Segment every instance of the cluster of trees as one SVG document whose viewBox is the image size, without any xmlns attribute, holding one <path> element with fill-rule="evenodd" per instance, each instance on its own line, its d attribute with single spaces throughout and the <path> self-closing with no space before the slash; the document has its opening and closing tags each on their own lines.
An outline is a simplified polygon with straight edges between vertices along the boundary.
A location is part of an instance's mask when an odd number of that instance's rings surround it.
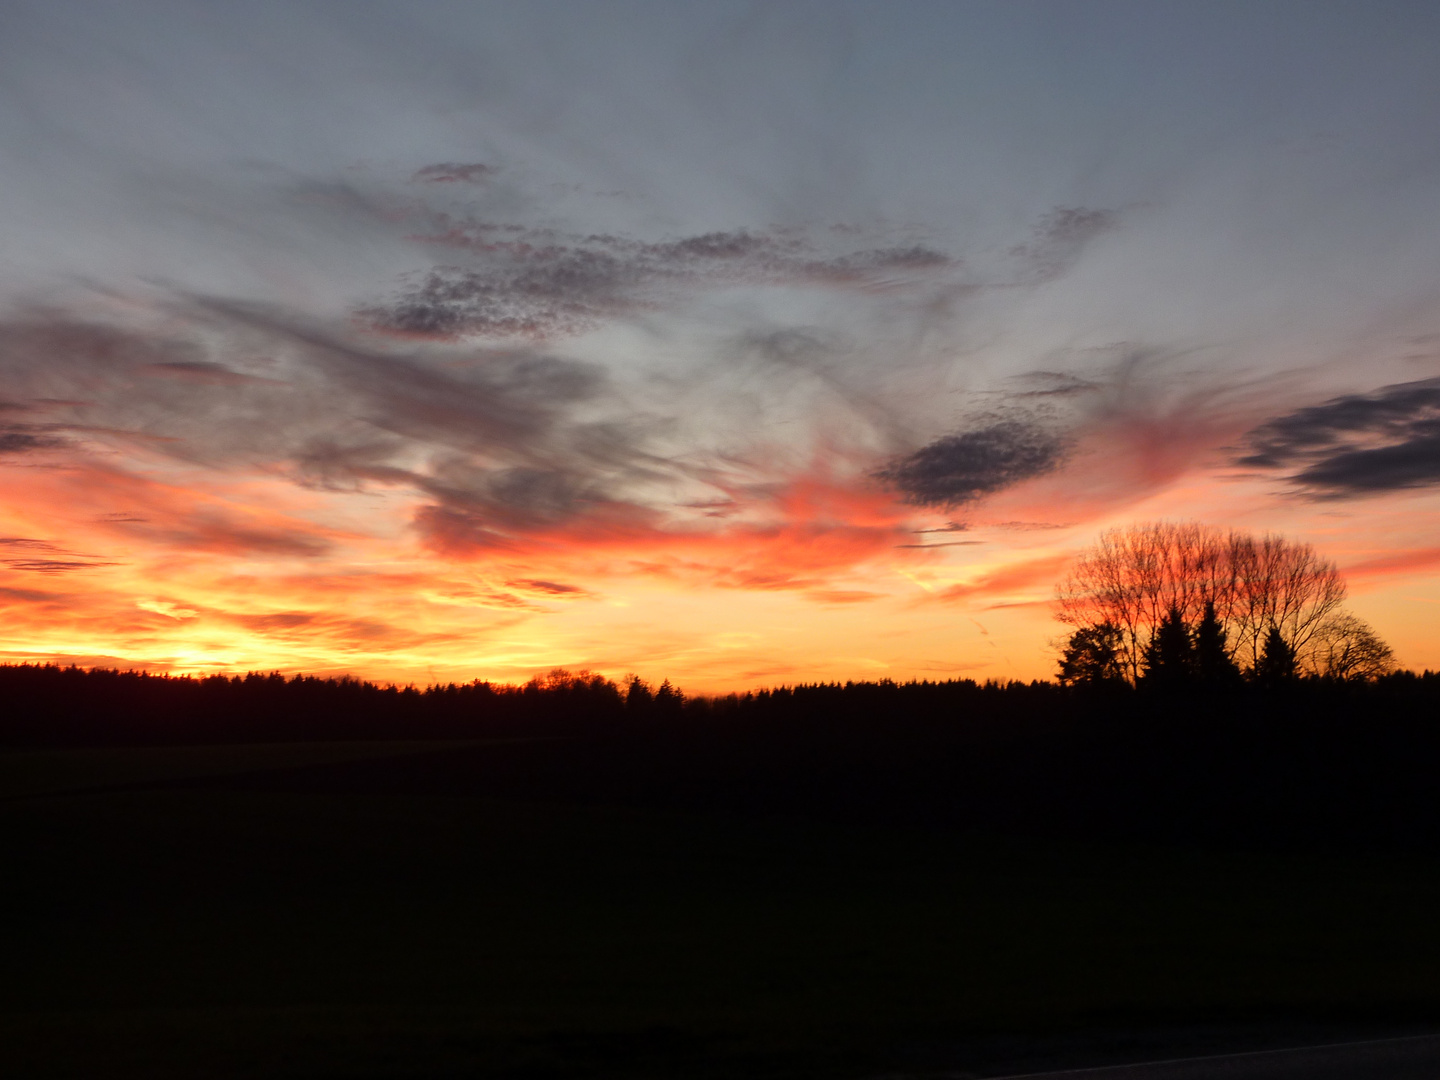
<svg viewBox="0 0 1440 1080">
<path fill-rule="evenodd" d="M 1130 684 L 1176 690 L 1199 686 L 1218 690 L 1239 685 L 1243 679 L 1271 687 L 1305 676 L 1339 680 L 1371 680 L 1394 670 L 1393 652 L 1364 621 L 1342 609 L 1347 588 L 1334 563 L 1320 556 L 1311 546 L 1273 535 L 1258 536 L 1191 523 L 1159 522 L 1108 531 L 1080 557 L 1057 591 L 1059 620 L 1073 628 L 1063 647 L 1059 673 L 1062 684 Z"/>
</svg>

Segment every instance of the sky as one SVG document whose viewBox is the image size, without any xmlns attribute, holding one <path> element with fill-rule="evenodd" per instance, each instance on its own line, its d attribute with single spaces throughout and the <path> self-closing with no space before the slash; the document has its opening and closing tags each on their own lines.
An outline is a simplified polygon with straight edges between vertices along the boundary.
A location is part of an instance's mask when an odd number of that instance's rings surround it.
<svg viewBox="0 0 1440 1080">
<path fill-rule="evenodd" d="M 1347 575 L 1350 609 L 1371 622 L 1409 668 L 1440 668 L 1440 7 L 1432 3 L 577 3 L 8 3 L 0 9 L 0 658 L 177 671 L 349 673 L 385 682 L 522 681 L 557 666 L 672 681 L 693 694 L 826 679 L 1050 678 L 1056 666 L 1055 586 L 1069 561 L 1106 528 L 1169 518 L 1311 542 Z"/>
</svg>

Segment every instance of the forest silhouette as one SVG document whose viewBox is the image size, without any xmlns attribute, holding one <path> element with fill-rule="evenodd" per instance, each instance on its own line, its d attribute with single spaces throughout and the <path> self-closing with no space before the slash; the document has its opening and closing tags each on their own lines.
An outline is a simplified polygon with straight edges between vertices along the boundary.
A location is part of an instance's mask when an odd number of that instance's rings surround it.
<svg viewBox="0 0 1440 1080">
<path fill-rule="evenodd" d="M 618 803 L 688 805 L 871 821 L 896 820 L 953 829 L 1271 845 L 1440 846 L 1440 674 L 1394 671 L 1389 651 L 1369 627 L 1343 611 L 1344 584 L 1334 566 L 1303 544 L 1159 522 L 1104 534 L 1057 590 L 1060 619 L 1074 630 L 1062 645 L 1057 681 L 1003 682 L 969 680 L 803 684 L 714 697 L 687 697 L 671 685 L 558 669 L 518 687 L 482 682 L 403 688 L 344 678 L 260 674 L 196 677 L 47 665 L 0 666 L 0 743 L 14 747 L 161 745 L 368 740 L 504 740 L 504 746 L 465 760 L 445 782 L 548 798 L 596 798 Z"/>
</svg>

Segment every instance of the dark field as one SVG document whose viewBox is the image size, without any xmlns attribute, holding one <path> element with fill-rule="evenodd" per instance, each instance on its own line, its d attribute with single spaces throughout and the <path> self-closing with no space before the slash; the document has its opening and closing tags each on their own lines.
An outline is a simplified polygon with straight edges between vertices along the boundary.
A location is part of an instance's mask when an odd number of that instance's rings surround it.
<svg viewBox="0 0 1440 1080">
<path fill-rule="evenodd" d="M 456 743 L 365 743 L 12 751 L 0 758 L 0 829 L 5 937 L 0 1071 L 9 1076 L 447 1076 L 583 1077 L 975 1075 L 1426 1029 L 1440 1016 L 1440 865 L 1423 853 L 1276 852 L 1018 837 L 896 819 L 884 825 L 637 782 L 637 773 L 665 767 L 629 746 L 553 739 Z"/>
</svg>

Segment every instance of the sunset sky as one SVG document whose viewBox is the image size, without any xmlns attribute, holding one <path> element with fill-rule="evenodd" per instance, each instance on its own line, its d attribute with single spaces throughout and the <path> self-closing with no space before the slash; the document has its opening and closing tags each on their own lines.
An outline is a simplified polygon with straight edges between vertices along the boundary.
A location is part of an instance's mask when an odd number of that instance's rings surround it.
<svg viewBox="0 0 1440 1080">
<path fill-rule="evenodd" d="M 417 3 L 7 3 L 0 21 L 0 658 L 183 671 L 351 673 L 383 681 L 522 680 L 556 666 L 671 679 L 691 693 L 837 678 L 1048 678 L 1055 670 L 1053 591 L 1068 559 L 1111 525 L 1184 518 L 1311 541 L 1347 574 L 1351 609 L 1371 622 L 1409 668 L 1440 668 L 1440 5 L 1429 3 Z"/>
</svg>

